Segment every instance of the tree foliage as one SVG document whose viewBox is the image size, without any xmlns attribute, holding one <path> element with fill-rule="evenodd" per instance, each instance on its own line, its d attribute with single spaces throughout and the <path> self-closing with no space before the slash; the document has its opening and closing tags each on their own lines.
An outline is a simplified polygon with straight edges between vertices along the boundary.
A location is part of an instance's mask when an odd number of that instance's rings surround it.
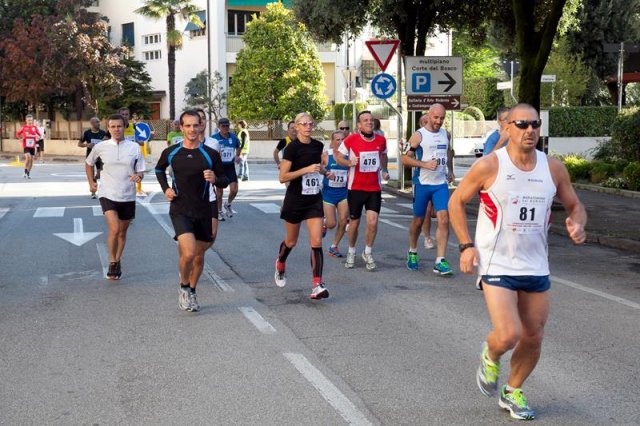
<svg viewBox="0 0 640 426">
<path fill-rule="evenodd" d="M 559 106 L 574 106 L 581 105 L 581 101 L 582 97 L 586 91 L 588 83 L 591 77 L 591 71 L 583 62 L 581 54 L 570 52 L 568 41 L 563 37 L 558 42 L 552 51 L 544 71 L 545 74 L 551 74 L 556 76 L 556 82 L 543 84 L 541 90 L 541 104 L 544 108 Z"/>
<path fill-rule="evenodd" d="M 318 120 L 325 115 L 326 99 L 324 95 L 324 82 L 322 68 L 316 46 L 305 26 L 297 21 L 291 12 L 278 2 L 267 5 L 267 11 L 250 22 L 243 37 L 246 46 L 237 54 L 236 69 L 229 92 L 229 115 L 234 118 L 268 120 L 290 119 L 300 112 L 305 110 Z"/>
<path fill-rule="evenodd" d="M 104 112 L 109 112 L 116 111 L 120 108 L 125 106 L 129 108 L 131 113 L 141 115 L 148 117 L 151 113 L 148 101 L 153 100 L 151 82 L 151 78 L 147 71 L 144 63 L 126 54 L 120 59 L 120 63 L 124 66 L 125 72 L 122 81 L 122 93 L 118 96 L 102 100 L 100 110 Z"/>
<path fill-rule="evenodd" d="M 180 17 L 184 20 L 193 23 L 203 29 L 204 24 L 197 15 L 198 7 L 189 0 L 145 0 L 145 5 L 135 10 L 135 12 L 144 16 L 157 20 L 164 19 L 166 23 L 168 52 L 167 56 L 169 91 L 169 95 L 170 117 L 176 117 L 175 106 L 175 80 L 176 50 L 182 46 L 183 39 L 181 31 L 176 30 L 176 17 Z"/>
<path fill-rule="evenodd" d="M 185 88 L 185 101 L 188 106 L 193 107 L 199 107 L 208 111 L 211 118 L 216 121 L 222 117 L 222 113 L 227 101 L 227 95 L 222 85 L 223 77 L 217 70 L 209 80 L 207 71 L 203 70 L 188 82 Z"/>
</svg>

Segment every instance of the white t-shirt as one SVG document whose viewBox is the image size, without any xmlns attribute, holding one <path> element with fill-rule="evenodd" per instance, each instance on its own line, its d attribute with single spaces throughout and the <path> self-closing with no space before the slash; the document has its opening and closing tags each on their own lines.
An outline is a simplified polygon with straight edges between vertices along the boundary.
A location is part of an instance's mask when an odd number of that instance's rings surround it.
<svg viewBox="0 0 640 426">
<path fill-rule="evenodd" d="M 43 140 L 45 139 L 46 132 L 45 127 L 42 127 L 38 126 L 38 130 L 40 134 L 40 139 Z"/>
<path fill-rule="evenodd" d="M 95 145 L 86 159 L 86 163 L 93 167 L 98 157 L 102 158 L 103 166 L 101 174 L 101 183 L 98 189 L 98 197 L 103 197 L 113 201 L 123 202 L 130 201 L 135 201 L 136 197 L 135 183 L 130 181 L 130 177 L 137 172 L 144 172 L 145 168 L 145 164 L 140 147 L 137 143 L 125 140 L 118 143 L 115 140 L 111 139 Z"/>
</svg>

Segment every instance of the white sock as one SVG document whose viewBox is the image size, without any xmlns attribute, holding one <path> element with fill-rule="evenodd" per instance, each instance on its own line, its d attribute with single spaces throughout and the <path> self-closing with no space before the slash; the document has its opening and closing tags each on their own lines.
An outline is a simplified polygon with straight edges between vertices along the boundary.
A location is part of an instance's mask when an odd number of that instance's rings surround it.
<svg viewBox="0 0 640 426">
<path fill-rule="evenodd" d="M 436 264 L 442 262 L 440 261 L 444 260 L 444 257 L 437 257 L 436 260 Z"/>
<path fill-rule="evenodd" d="M 371 254 L 372 252 L 372 247 L 368 246 L 365 246 L 364 253 L 367 254 Z"/>
<path fill-rule="evenodd" d="M 356 251 L 355 247 L 349 247 L 348 249 L 348 253 L 351 254 L 355 254 L 356 252 Z"/>
<path fill-rule="evenodd" d="M 412 253 L 416 253 L 417 255 L 417 248 L 409 248 L 409 250 L 408 251 Z"/>
<path fill-rule="evenodd" d="M 514 388 L 508 385 L 506 385 L 506 392 L 510 393 L 516 390 L 516 388 Z"/>
</svg>

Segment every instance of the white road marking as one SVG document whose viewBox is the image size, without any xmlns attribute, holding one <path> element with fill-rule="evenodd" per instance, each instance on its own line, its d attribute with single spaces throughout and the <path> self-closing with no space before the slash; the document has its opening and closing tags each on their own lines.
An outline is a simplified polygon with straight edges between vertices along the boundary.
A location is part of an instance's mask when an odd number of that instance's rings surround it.
<svg viewBox="0 0 640 426">
<path fill-rule="evenodd" d="M 10 209 L 8 208 L 0 208 L 0 220 Z"/>
<path fill-rule="evenodd" d="M 380 213 L 383 214 L 393 214 L 398 213 L 394 210 L 390 209 L 386 207 L 381 207 Z"/>
<path fill-rule="evenodd" d="M 276 329 L 257 312 L 254 308 L 250 307 L 237 307 L 242 313 L 261 333 L 266 334 L 272 334 L 276 333 Z"/>
<path fill-rule="evenodd" d="M 274 203 L 250 203 L 250 205 L 256 208 L 264 213 L 271 214 L 276 214 L 280 213 L 281 209 L 279 205 Z"/>
<path fill-rule="evenodd" d="M 290 361 L 293 365 L 318 391 L 322 396 L 345 420 L 349 425 L 373 425 L 344 394 L 301 354 L 297 353 L 284 353 L 285 358 Z"/>
<path fill-rule="evenodd" d="M 109 259 L 109 257 L 107 252 L 107 248 L 105 243 L 97 243 L 96 245 L 100 260 L 102 267 L 102 275 L 105 279 L 108 271 Z"/>
<path fill-rule="evenodd" d="M 407 230 L 408 232 L 408 227 L 398 224 L 395 223 L 389 220 L 381 218 L 379 218 L 378 221 L 400 229 Z"/>
<path fill-rule="evenodd" d="M 87 242 L 103 233 L 101 232 L 84 232 L 83 224 L 83 220 L 80 218 L 74 218 L 74 228 L 73 233 L 54 233 L 52 234 L 79 247 L 83 245 Z"/>
<path fill-rule="evenodd" d="M 94 216 L 103 216 L 103 214 L 101 206 L 92 206 L 93 217 Z"/>
<path fill-rule="evenodd" d="M 41 276 L 40 279 L 40 286 L 48 286 L 49 282 L 48 276 Z"/>
<path fill-rule="evenodd" d="M 409 209 L 413 210 L 413 204 L 411 203 L 399 203 L 396 205 Z"/>
<path fill-rule="evenodd" d="M 228 284 L 206 263 L 204 265 L 204 272 L 209 276 L 213 283 L 217 286 L 224 292 L 235 292 L 235 289 Z"/>
<path fill-rule="evenodd" d="M 149 211 L 152 215 L 168 215 L 169 211 L 170 205 L 169 203 L 152 203 L 154 204 L 149 203 L 145 203 L 144 205 Z"/>
<path fill-rule="evenodd" d="M 34 218 L 55 217 L 64 217 L 65 207 L 39 207 L 35 212 L 33 216 Z"/>
<path fill-rule="evenodd" d="M 571 287 L 575 289 L 599 296 L 606 299 L 629 307 L 640 310 L 640 304 L 617 296 L 611 295 L 607 293 L 584 286 L 555 276 L 550 276 L 551 280 L 558 283 Z"/>
</svg>

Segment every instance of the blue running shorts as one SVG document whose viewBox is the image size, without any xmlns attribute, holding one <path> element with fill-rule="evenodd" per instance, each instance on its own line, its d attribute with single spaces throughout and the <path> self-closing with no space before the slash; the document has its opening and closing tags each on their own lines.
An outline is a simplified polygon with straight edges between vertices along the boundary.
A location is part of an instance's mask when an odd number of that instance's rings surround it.
<svg viewBox="0 0 640 426">
<path fill-rule="evenodd" d="M 414 217 L 425 217 L 428 203 L 431 200 L 434 210 L 437 212 L 443 210 L 448 210 L 449 193 L 448 184 L 445 183 L 440 185 L 428 185 L 414 184 L 414 192 L 413 213 Z"/>
</svg>

